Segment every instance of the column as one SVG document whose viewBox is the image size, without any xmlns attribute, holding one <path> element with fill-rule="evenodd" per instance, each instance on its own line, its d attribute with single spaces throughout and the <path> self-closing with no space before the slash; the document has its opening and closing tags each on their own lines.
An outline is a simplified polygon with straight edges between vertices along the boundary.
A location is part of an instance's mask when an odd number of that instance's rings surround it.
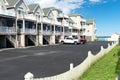
<svg viewBox="0 0 120 80">
<path fill-rule="evenodd" d="M 21 35 L 21 47 L 25 47 L 25 20 L 23 18 L 23 33 Z"/>
<path fill-rule="evenodd" d="M 25 34 L 21 34 L 21 47 L 25 47 Z"/>
<path fill-rule="evenodd" d="M 49 44 L 51 45 L 55 44 L 55 34 L 53 34 L 50 36 L 50 40 Z"/>
<path fill-rule="evenodd" d="M 40 34 L 38 40 L 39 38 L 39 44 L 42 45 L 43 45 L 43 34 Z"/>
</svg>

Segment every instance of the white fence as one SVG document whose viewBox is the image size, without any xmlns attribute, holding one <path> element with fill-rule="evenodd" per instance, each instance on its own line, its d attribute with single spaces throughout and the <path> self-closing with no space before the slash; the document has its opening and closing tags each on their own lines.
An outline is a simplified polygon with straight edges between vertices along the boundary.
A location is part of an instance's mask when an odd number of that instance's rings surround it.
<svg viewBox="0 0 120 80">
<path fill-rule="evenodd" d="M 110 44 L 112 45 L 108 44 L 108 46 L 105 50 L 103 47 L 104 46 L 101 46 L 101 50 L 100 51 L 97 55 L 93 55 L 90 50 L 89 52 L 88 50 L 88 55 L 86 59 L 79 65 L 73 68 L 73 63 L 70 64 L 70 70 L 61 74 L 49 77 L 41 78 L 34 78 L 34 75 L 33 74 L 29 72 L 26 74 L 25 73 L 24 80 L 74 80 L 81 76 L 82 76 L 82 75 L 92 64 L 103 56 L 107 53 L 119 43 L 117 42 L 113 42 L 115 43 Z"/>
</svg>

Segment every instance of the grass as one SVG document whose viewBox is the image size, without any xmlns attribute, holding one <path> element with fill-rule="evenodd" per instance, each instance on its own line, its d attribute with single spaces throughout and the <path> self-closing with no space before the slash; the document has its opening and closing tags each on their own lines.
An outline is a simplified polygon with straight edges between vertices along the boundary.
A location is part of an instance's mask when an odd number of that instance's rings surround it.
<svg viewBox="0 0 120 80">
<path fill-rule="evenodd" d="M 115 80 L 115 79 L 118 75 L 120 72 L 120 46 L 117 46 L 115 47 L 107 54 L 99 60 L 94 64 L 93 64 L 91 68 L 86 71 L 83 75 L 84 76 L 82 76 L 77 80 Z"/>
</svg>

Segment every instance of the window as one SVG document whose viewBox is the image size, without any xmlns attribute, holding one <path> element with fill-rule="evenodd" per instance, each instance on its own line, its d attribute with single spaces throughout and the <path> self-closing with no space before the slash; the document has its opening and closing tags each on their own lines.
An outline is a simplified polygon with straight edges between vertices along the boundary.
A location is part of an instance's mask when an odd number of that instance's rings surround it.
<svg viewBox="0 0 120 80">
<path fill-rule="evenodd" d="M 23 18 L 25 12 L 24 12 L 23 8 L 19 7 L 18 12 L 18 17 Z"/>
<path fill-rule="evenodd" d="M 39 20 L 40 20 L 40 13 L 38 11 L 36 14 L 35 12 L 36 19 Z"/>
</svg>

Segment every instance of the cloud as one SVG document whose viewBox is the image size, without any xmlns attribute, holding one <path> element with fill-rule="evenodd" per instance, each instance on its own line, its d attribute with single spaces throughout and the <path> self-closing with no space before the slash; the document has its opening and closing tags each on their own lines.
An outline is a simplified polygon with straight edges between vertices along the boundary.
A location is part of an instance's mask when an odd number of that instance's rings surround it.
<svg viewBox="0 0 120 80">
<path fill-rule="evenodd" d="M 70 13 L 74 10 L 81 7 L 84 2 L 85 4 L 85 1 L 83 0 L 29 0 L 29 3 L 32 3 L 30 2 L 35 3 L 41 4 L 39 5 L 43 8 L 50 7 L 55 7 L 62 10 L 65 14 L 69 14 Z M 24 0 L 26 1 L 28 0 Z"/>
<path fill-rule="evenodd" d="M 101 2 L 101 0 L 88 0 L 92 3 L 96 3 Z"/>
</svg>

